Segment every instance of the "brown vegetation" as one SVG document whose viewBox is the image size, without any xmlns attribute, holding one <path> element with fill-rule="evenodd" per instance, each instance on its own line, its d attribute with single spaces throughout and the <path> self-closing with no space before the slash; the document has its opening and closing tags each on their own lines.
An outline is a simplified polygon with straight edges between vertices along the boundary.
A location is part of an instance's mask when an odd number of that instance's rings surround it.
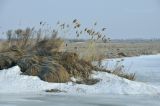
<svg viewBox="0 0 160 106">
<path fill-rule="evenodd" d="M 100 41 L 95 43 L 95 49 L 96 53 L 92 53 L 88 52 L 88 54 L 93 54 L 93 57 L 95 57 L 95 60 L 99 60 L 99 58 L 107 59 L 108 58 L 114 58 L 129 57 L 143 55 L 148 55 L 160 53 L 160 40 L 156 41 L 157 40 L 153 41 L 146 40 L 139 42 L 141 41 L 132 40 L 134 41 L 123 40 L 121 41 L 113 41 L 106 43 L 104 43 Z M 88 44 L 87 41 L 83 41 L 85 42 L 69 42 L 66 50 L 69 52 L 74 52 L 78 53 L 80 57 L 80 58 L 87 57 L 85 53 L 86 52 L 88 48 Z M 76 52 L 77 50 L 74 49 L 74 47 L 78 47 L 78 52 Z"/>
<path fill-rule="evenodd" d="M 109 72 L 110 73 L 111 71 L 94 66 L 90 63 L 96 58 L 95 51 L 95 39 L 101 39 L 103 40 L 105 44 L 107 39 L 106 39 L 104 34 L 102 33 L 105 29 L 104 27 L 101 32 L 97 31 L 96 31 L 91 28 L 86 28 L 82 30 L 79 32 L 81 24 L 77 21 L 79 20 L 74 20 L 73 23 L 73 27 L 76 31 L 77 37 L 78 37 L 84 32 L 91 36 L 91 41 L 87 43 L 88 47 L 86 50 L 90 50 L 86 53 L 86 56 L 92 56 L 88 58 L 81 58 L 77 52 L 70 52 L 67 50 L 62 49 L 62 47 L 66 47 L 64 45 L 64 40 L 61 39 L 57 37 L 58 31 L 53 30 L 49 35 L 43 35 L 45 31 L 41 29 L 37 30 L 34 30 L 34 28 L 18 29 L 14 31 L 9 30 L 7 33 L 8 39 L 8 43 L 4 42 L 6 47 L 2 49 L 0 55 L 1 60 L 0 61 L 0 69 L 3 69 L 18 65 L 21 69 L 22 74 L 34 76 L 38 76 L 41 79 L 48 82 L 55 82 L 62 83 L 70 81 L 70 77 L 80 78 L 80 81 L 77 81 L 77 83 L 86 84 L 90 85 L 96 83 L 100 80 L 96 79 L 91 79 L 90 75 L 92 74 L 92 70 Z M 132 80 L 133 78 L 129 77 L 128 78 L 129 74 L 124 74 L 122 75 L 116 74 L 122 77 L 127 78 Z M 69 26 L 64 24 L 59 24 L 60 27 L 62 31 L 66 29 L 64 28 Z M 99 58 L 100 60 L 104 57 L 102 56 L 103 57 Z"/>
</svg>

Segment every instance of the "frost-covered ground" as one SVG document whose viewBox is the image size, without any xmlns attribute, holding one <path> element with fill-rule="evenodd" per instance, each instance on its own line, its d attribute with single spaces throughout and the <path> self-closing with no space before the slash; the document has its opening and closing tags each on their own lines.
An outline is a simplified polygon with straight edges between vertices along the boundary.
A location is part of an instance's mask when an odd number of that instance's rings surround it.
<svg viewBox="0 0 160 106">
<path fill-rule="evenodd" d="M 100 82 L 92 86 L 76 84 L 71 82 L 58 84 L 59 83 L 50 83 L 42 81 L 37 77 L 31 76 L 27 76 L 21 75 L 20 68 L 16 66 L 10 69 L 4 70 L 0 70 L 0 105 L 4 105 L 6 104 L 11 105 L 12 103 L 16 105 L 25 105 L 22 103 L 27 103 L 33 105 L 35 105 L 31 103 L 37 103 L 41 104 L 41 102 L 45 103 L 52 106 L 51 101 L 56 102 L 65 102 L 60 105 L 65 105 L 65 103 L 74 104 L 77 100 L 77 105 L 83 105 L 83 103 L 88 106 L 97 105 L 109 105 L 109 106 L 113 104 L 123 106 L 125 102 L 130 106 L 130 104 L 135 104 L 131 106 L 152 105 L 158 106 L 160 98 L 160 77 L 159 79 L 160 73 L 160 55 L 152 55 L 150 56 L 145 56 L 126 58 L 123 63 L 129 70 L 128 71 L 132 72 L 136 72 L 137 81 L 130 81 L 107 73 L 101 72 L 94 72 L 92 76 L 94 78 L 98 78 L 102 80 Z M 66 93 L 54 94 L 49 94 L 44 92 L 44 90 L 49 89 L 54 89 L 52 88 L 61 90 L 66 91 Z M 110 67 L 114 66 L 116 60 L 114 60 L 109 62 L 104 59 L 103 64 L 105 67 L 106 65 Z M 70 100 L 69 98 L 75 99 L 75 101 Z M 136 100 L 136 103 L 132 102 Z"/>
</svg>

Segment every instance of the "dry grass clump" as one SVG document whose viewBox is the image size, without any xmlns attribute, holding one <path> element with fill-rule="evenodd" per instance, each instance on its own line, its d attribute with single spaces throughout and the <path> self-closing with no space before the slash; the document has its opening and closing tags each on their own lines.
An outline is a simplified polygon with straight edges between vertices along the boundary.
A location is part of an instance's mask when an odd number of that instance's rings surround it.
<svg viewBox="0 0 160 106">
<path fill-rule="evenodd" d="M 119 61 L 117 61 L 116 66 L 115 64 L 114 68 L 111 72 L 111 73 L 120 77 L 125 78 L 131 80 L 135 80 L 135 73 L 127 73 L 124 68 L 124 67 L 121 63 L 123 60 Z"/>
<path fill-rule="evenodd" d="M 45 39 L 39 42 L 35 45 L 35 48 L 39 50 L 44 50 L 54 52 L 60 52 L 64 43 L 64 41 L 62 39 L 58 38 L 54 39 L 49 39 L 51 40 Z"/>
<path fill-rule="evenodd" d="M 19 65 L 23 74 L 37 76 L 39 76 L 42 80 L 50 82 L 65 82 L 69 81 L 69 76 L 67 72 L 62 65 L 58 64 L 57 61 L 54 60 L 51 55 L 53 54 L 50 53 L 38 55 L 40 54 L 38 50 L 37 52 L 36 50 L 32 52 L 29 52 L 29 54 L 23 56 L 18 60 L 17 65 Z"/>
<path fill-rule="evenodd" d="M 58 82 L 60 83 L 69 81 L 69 75 L 68 73 L 63 66 L 59 64 L 54 60 L 50 57 L 42 56 L 31 55 L 23 57 L 18 61 L 17 65 L 21 68 L 22 73 L 26 75 L 37 76 L 41 79 L 48 82 Z"/>
<path fill-rule="evenodd" d="M 51 64 L 46 64 L 45 66 L 45 64 L 40 67 L 41 69 L 41 70 L 38 76 L 41 78 L 39 79 L 41 79 L 48 82 L 55 82 L 62 83 L 67 82 L 71 79 L 69 79 L 69 75 L 65 68 L 61 65 L 57 63 L 53 62 L 49 63 Z"/>
<path fill-rule="evenodd" d="M 88 79 L 90 75 L 93 68 L 92 67 L 91 63 L 81 59 L 80 60 L 78 54 L 71 52 L 64 52 L 52 51 L 52 47 L 54 48 L 55 46 L 50 46 L 49 50 L 48 51 L 44 50 L 46 49 L 39 51 L 39 49 L 32 49 L 35 51 L 30 51 L 28 55 L 25 55 L 21 57 L 17 63 L 21 68 L 21 70 L 24 74 L 28 75 L 39 76 L 42 80 L 50 82 L 65 82 L 69 81 L 69 77 L 79 77 L 83 79 Z M 42 46 L 37 44 L 36 47 L 37 48 L 41 47 Z M 48 42 L 50 42 L 49 39 Z M 46 40 L 45 42 L 47 42 Z"/>
<path fill-rule="evenodd" d="M 15 65 L 14 59 L 12 59 L 12 58 L 8 56 L 0 55 L 0 70 L 9 68 L 13 66 L 14 65 Z"/>
<path fill-rule="evenodd" d="M 131 80 L 135 80 L 135 73 L 128 73 L 121 69 L 116 68 L 118 69 L 116 69 L 111 73 L 118 76 L 124 78 Z"/>
<path fill-rule="evenodd" d="M 9 30 L 7 33 L 8 41 L 8 47 L 5 51 L 1 52 L 6 56 L 0 55 L 1 60 L 0 61 L 0 68 L 8 68 L 12 66 L 17 65 L 20 67 L 22 72 L 26 75 L 37 76 L 42 80 L 49 82 L 55 82 L 62 83 L 70 81 L 71 76 L 72 77 L 78 78 L 82 79 L 76 83 L 78 83 L 91 85 L 96 83 L 100 80 L 96 79 L 91 79 L 90 76 L 92 74 L 92 70 L 98 70 L 103 71 L 105 70 L 92 65 L 91 63 L 96 57 L 95 39 L 102 39 L 105 43 L 107 40 L 104 35 L 103 32 L 104 32 L 106 28 L 102 28 L 101 30 L 102 32 L 94 30 L 94 28 L 88 28 L 82 29 L 81 26 L 80 22 L 78 20 L 74 20 L 71 26 L 67 24 L 67 25 L 63 23 L 62 24 L 58 24 L 61 31 L 65 32 L 66 28 L 73 27 L 73 30 L 76 31 L 77 36 L 78 38 L 81 34 L 85 33 L 91 37 L 91 40 L 86 44 L 88 44 L 88 48 L 87 49 L 89 50 L 86 54 L 87 57 L 83 58 L 80 58 L 79 54 L 75 52 L 62 51 L 62 46 L 64 46 L 65 41 L 57 37 L 57 36 L 59 29 L 56 30 L 58 31 L 53 30 L 49 31 L 50 30 L 42 30 L 44 29 L 35 30 L 34 28 L 18 29 L 14 31 Z M 122 75 L 118 73 L 117 75 L 124 77 L 129 79 L 128 74 L 124 74 Z M 45 24 L 42 22 L 40 22 L 40 26 L 41 25 Z M 113 71 L 114 74 L 116 74 L 116 71 Z M 104 71 L 109 72 L 110 71 L 106 70 Z M 96 26 L 96 24 L 93 25 Z"/>
<path fill-rule="evenodd" d="M 21 61 L 20 59 L 18 63 L 18 64 L 21 68 L 21 69 L 24 73 L 25 74 L 30 75 L 34 75 L 39 76 L 42 80 L 50 82 L 65 82 L 69 81 L 69 76 L 72 77 L 79 77 L 83 79 L 88 79 L 91 73 L 92 69 L 92 65 L 88 62 L 79 59 L 77 54 L 73 53 L 69 53 L 65 52 L 63 53 L 56 53 L 54 56 L 54 54 L 51 56 L 38 56 L 22 57 Z"/>
<path fill-rule="evenodd" d="M 61 64 L 67 71 L 70 75 L 72 77 L 79 77 L 83 79 L 87 79 L 89 78 L 93 68 L 90 62 L 84 61 L 86 60 L 79 59 L 78 54 L 75 53 L 65 52 L 63 53 L 62 53 L 59 60 L 59 64 Z"/>
</svg>

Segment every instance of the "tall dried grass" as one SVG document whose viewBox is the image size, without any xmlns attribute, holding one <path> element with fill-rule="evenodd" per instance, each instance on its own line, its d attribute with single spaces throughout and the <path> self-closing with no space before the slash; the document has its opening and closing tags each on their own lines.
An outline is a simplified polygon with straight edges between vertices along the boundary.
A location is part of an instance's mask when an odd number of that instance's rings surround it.
<svg viewBox="0 0 160 106">
<path fill-rule="evenodd" d="M 116 62 L 116 63 L 114 67 L 111 72 L 113 74 L 130 80 L 135 80 L 135 73 L 131 73 L 127 72 L 126 71 L 124 67 L 124 65 L 122 65 L 123 59 L 121 60 Z M 129 70 L 128 69 L 128 71 L 129 71 Z"/>
<path fill-rule="evenodd" d="M 84 79 L 85 79 L 85 83 L 87 81 L 91 82 L 92 81 L 88 80 L 91 74 L 91 71 L 94 69 L 91 63 L 92 61 L 97 60 L 97 54 L 98 52 L 96 47 L 96 41 L 101 39 L 106 44 L 109 39 L 106 38 L 105 33 L 106 28 L 103 28 L 98 31 L 94 28 L 97 24 L 98 23 L 94 23 L 92 27 L 87 27 L 83 28 L 81 22 L 76 19 L 70 24 L 61 23 L 59 22 L 57 23 L 58 29 L 46 29 L 43 27 L 37 30 L 35 28 L 31 28 L 12 30 L 7 31 L 7 38 L 8 42 L 5 44 L 8 44 L 8 48 L 15 49 L 12 47 L 16 47 L 16 52 L 17 50 L 19 51 L 15 53 L 21 53 L 22 55 L 21 60 L 25 59 L 26 54 L 30 56 L 36 55 L 38 58 L 45 57 L 46 60 L 43 60 L 43 62 L 47 60 L 48 61 L 53 61 L 53 58 L 56 62 L 57 63 L 47 65 L 44 67 L 38 62 L 35 66 L 35 61 L 32 61 L 30 65 L 30 60 L 29 58 L 29 62 L 23 62 L 25 63 L 21 65 L 25 67 L 27 63 L 28 64 L 27 69 L 28 75 L 39 75 L 37 70 L 41 70 L 41 74 L 43 74 L 39 76 L 41 79 L 49 82 L 53 81 L 58 82 L 63 82 L 68 81 L 69 76 L 72 77 L 80 77 Z M 78 54 L 79 52 L 77 47 L 77 53 L 71 53 L 66 50 L 62 52 L 62 48 L 67 48 L 67 42 L 66 42 L 60 38 L 58 38 L 58 34 L 62 32 L 65 36 L 71 32 L 75 32 L 77 39 L 82 35 L 84 34 L 88 36 L 89 36 L 90 40 L 86 43 L 87 47 L 80 58 Z M 125 78 L 133 80 L 135 75 L 127 74 L 121 69 L 117 66 L 113 72 L 112 73 Z M 46 23 L 40 22 L 40 25 L 44 26 L 45 24 Z M 99 62 L 100 62 L 103 56 L 100 58 L 98 58 Z M 57 71 L 55 71 L 55 68 L 58 68 Z M 40 59 L 33 59 L 38 61 L 39 60 Z M 48 70 L 43 70 L 43 69 L 47 69 Z M 36 67 L 40 65 L 38 68 Z"/>
</svg>

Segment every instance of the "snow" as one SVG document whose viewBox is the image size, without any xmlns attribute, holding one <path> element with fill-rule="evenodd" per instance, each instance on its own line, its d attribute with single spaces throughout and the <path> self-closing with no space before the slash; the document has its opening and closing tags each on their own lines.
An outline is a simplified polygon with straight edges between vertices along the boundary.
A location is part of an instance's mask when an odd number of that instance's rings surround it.
<svg viewBox="0 0 160 106">
<path fill-rule="evenodd" d="M 94 85 L 90 85 L 76 84 L 74 82 L 62 83 L 49 83 L 41 80 L 37 77 L 35 76 L 31 76 L 21 75 L 20 67 L 16 66 L 9 69 L 1 70 L 0 71 L 0 93 L 29 93 L 27 92 L 34 93 L 40 93 L 47 89 L 59 89 L 65 91 L 66 91 L 67 94 L 100 94 L 160 94 L 160 87 L 158 86 L 153 85 L 140 82 L 132 81 L 110 74 L 103 72 L 93 72 L 93 76 L 91 77 L 100 79 L 100 82 Z M 73 78 L 71 78 L 74 80 L 77 80 Z"/>
<path fill-rule="evenodd" d="M 125 66 L 125 70 L 128 72 L 132 73 L 136 73 L 136 81 L 143 82 L 151 84 L 160 85 L 160 70 L 159 72 L 160 68 L 160 54 L 156 55 L 151 55 L 143 56 L 131 57 L 123 58 L 123 60 L 125 60 L 119 63 Z M 102 65 L 105 67 L 107 66 L 109 68 L 113 69 L 114 65 L 115 67 L 116 61 L 118 61 L 122 59 L 122 58 L 118 58 L 120 59 L 114 59 L 104 60 Z"/>
</svg>

